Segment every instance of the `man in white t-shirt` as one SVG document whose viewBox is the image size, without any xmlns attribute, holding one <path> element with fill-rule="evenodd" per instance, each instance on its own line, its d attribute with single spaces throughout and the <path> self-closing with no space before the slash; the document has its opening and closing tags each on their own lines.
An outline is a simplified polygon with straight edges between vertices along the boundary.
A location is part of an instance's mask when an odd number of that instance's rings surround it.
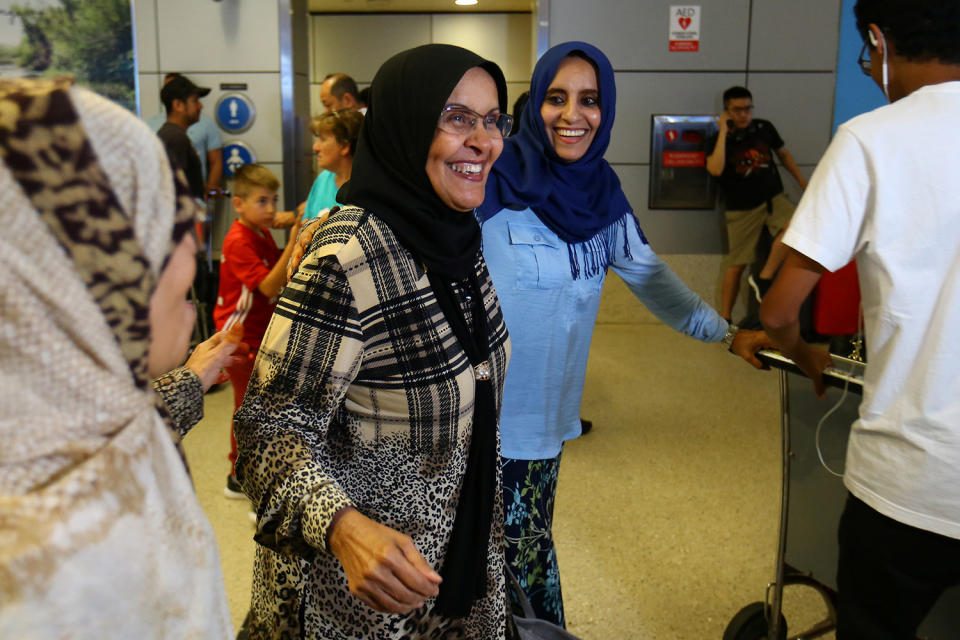
<svg viewBox="0 0 960 640">
<path fill-rule="evenodd" d="M 825 350 L 802 341 L 797 320 L 799 308 L 825 269 L 834 270 L 857 258 L 869 357 L 859 415 L 851 430 L 844 481 L 851 494 L 839 526 L 839 640 L 913 639 L 917 628 L 945 588 L 960 583 L 960 243 L 960 185 L 956 157 L 960 143 L 960 4 L 955 0 L 858 0 L 855 10 L 858 28 L 865 41 L 860 63 L 892 103 L 842 124 L 811 180 L 782 242 L 793 249 L 761 306 L 761 319 L 768 334 L 813 380 L 816 394 L 823 395 L 822 371 L 831 362 Z"/>
</svg>

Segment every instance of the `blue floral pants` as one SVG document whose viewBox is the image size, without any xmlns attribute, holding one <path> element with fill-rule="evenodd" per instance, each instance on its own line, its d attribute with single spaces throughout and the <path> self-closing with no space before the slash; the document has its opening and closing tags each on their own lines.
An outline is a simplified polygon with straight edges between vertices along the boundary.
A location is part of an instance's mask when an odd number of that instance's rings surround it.
<svg viewBox="0 0 960 640">
<path fill-rule="evenodd" d="M 505 518 L 505 551 L 506 561 L 523 589 L 537 617 L 565 627 L 559 571 L 552 535 L 552 524 L 560 455 L 554 459 L 524 460 L 501 458 L 503 483 Z"/>
</svg>

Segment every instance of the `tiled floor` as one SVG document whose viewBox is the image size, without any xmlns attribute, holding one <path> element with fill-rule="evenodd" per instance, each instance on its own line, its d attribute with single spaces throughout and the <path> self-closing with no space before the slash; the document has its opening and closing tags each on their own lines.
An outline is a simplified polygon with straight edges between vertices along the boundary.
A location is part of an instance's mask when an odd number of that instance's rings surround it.
<svg viewBox="0 0 960 640">
<path fill-rule="evenodd" d="M 593 341 L 582 414 L 595 422 L 593 432 L 567 444 L 561 469 L 555 529 L 569 629 L 584 639 L 719 639 L 732 616 L 744 605 L 761 599 L 773 573 L 779 506 L 780 443 L 777 380 L 772 372 L 755 371 L 717 345 L 704 345 L 656 324 L 600 324 Z M 238 627 L 248 607 L 253 546 L 247 503 L 223 497 L 232 395 L 227 385 L 207 397 L 207 417 L 185 440 L 199 496 L 218 534 L 234 625 Z M 786 614 L 792 628 L 821 615 L 814 595 L 802 592 L 786 594 Z"/>
</svg>

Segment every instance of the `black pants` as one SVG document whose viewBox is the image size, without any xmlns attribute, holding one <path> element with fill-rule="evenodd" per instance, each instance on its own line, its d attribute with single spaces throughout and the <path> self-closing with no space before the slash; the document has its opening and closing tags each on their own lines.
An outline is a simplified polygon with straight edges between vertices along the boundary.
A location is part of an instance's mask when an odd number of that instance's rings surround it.
<svg viewBox="0 0 960 640">
<path fill-rule="evenodd" d="M 904 524 L 883 515 L 850 494 L 839 525 L 838 595 L 839 599 L 837 640 L 914 640 L 917 629 L 944 590 L 960 582 L 960 540 L 936 534 Z"/>
</svg>

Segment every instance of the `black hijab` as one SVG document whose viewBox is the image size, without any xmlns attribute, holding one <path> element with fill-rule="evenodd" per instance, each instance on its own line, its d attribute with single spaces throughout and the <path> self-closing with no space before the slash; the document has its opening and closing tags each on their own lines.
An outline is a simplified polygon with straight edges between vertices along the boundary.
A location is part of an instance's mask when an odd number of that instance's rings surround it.
<svg viewBox="0 0 960 640">
<path fill-rule="evenodd" d="M 506 82 L 498 66 L 469 51 L 452 45 L 430 44 L 399 53 L 383 64 L 373 80 L 368 110 L 362 126 L 350 180 L 339 190 L 337 201 L 362 206 L 387 224 L 405 247 L 425 266 L 436 299 L 475 372 L 475 397 L 467 464 L 460 488 L 457 511 L 440 572 L 443 579 L 436 602 L 436 611 L 447 617 L 465 617 L 475 601 L 487 593 L 487 557 L 499 462 L 497 454 L 497 411 L 491 380 L 478 373 L 489 361 L 487 318 L 476 268 L 481 243 L 480 228 L 473 213 L 449 209 L 435 192 L 426 171 L 426 163 L 442 108 L 466 72 L 476 66 L 488 71 L 496 84 L 501 112 L 506 112 Z M 454 285 L 473 293 L 469 298 L 472 329 L 468 326 Z"/>
<path fill-rule="evenodd" d="M 389 226 L 404 246 L 434 274 L 456 279 L 466 278 L 473 272 L 481 242 L 479 226 L 474 215 L 447 207 L 436 194 L 426 172 L 426 162 L 441 111 L 454 88 L 469 68 L 480 67 L 487 71 L 496 83 L 501 112 L 506 113 L 507 97 L 505 78 L 498 66 L 465 49 L 451 45 L 429 44 L 398 53 L 383 64 L 372 81 L 370 102 L 361 130 L 350 179 L 338 192 L 337 201 L 357 205 L 372 212 Z"/>
</svg>

